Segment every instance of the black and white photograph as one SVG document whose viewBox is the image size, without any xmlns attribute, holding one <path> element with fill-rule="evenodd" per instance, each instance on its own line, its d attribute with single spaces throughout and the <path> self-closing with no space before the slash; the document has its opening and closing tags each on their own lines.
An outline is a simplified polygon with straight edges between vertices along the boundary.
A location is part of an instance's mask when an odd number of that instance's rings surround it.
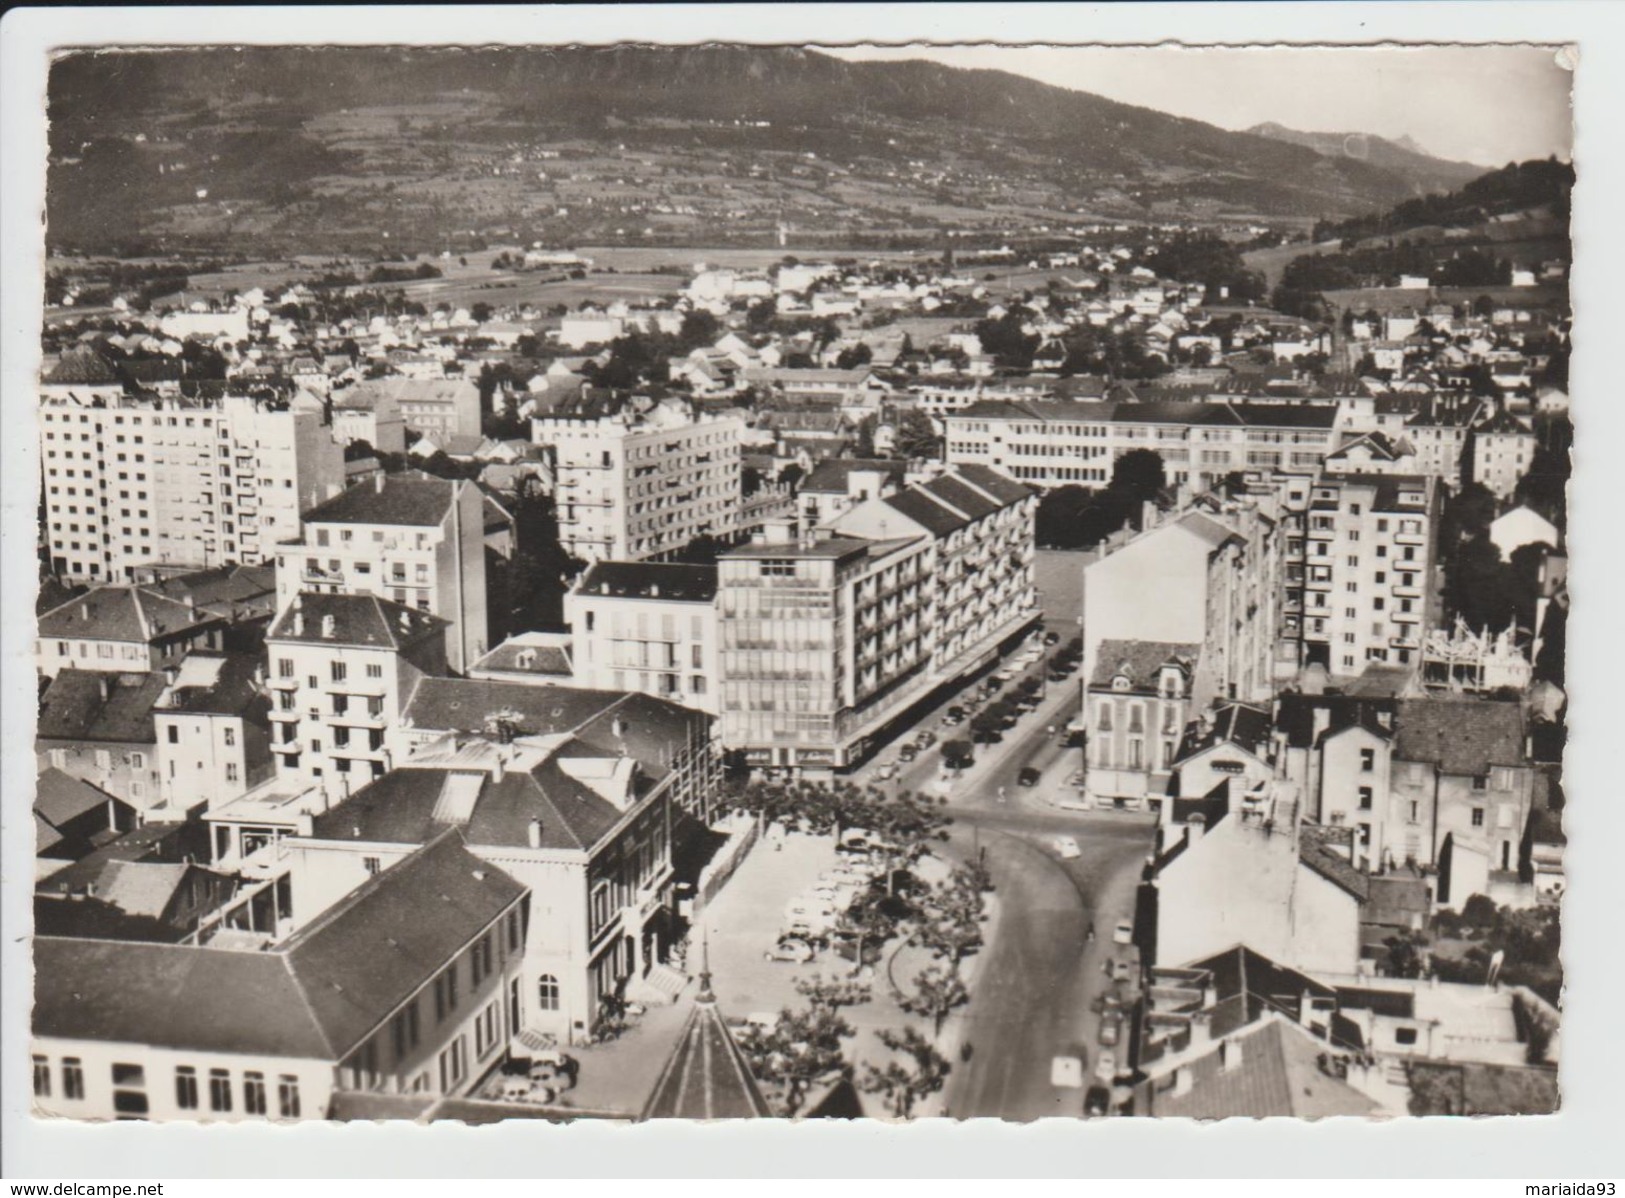
<svg viewBox="0 0 1625 1198">
<path fill-rule="evenodd" d="M 32 839 L 28 1112 L 44 1122 L 470 1124 L 755 1120 L 1294 1120 L 1552 1116 L 1563 1108 L 1564 1018 L 1566 804 L 1610 799 L 1566 782 L 1575 46 L 1565 42 L 1297 45 L 867 44 L 860 28 L 822 42 L 399 44 L 325 44 L 318 24 L 270 44 L 60 44 L 49 51 L 32 393 L 6 397 L 8 458 L 38 537 L 7 584 L 8 623 L 33 592 L 31 711 L 32 763 L 5 795 L 7 840 Z"/>
</svg>

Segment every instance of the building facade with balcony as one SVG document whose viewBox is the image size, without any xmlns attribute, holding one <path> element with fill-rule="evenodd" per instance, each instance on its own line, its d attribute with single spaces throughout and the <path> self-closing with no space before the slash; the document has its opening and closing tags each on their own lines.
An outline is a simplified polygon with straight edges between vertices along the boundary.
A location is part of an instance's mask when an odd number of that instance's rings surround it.
<svg viewBox="0 0 1625 1198">
<path fill-rule="evenodd" d="M 70 582 L 129 582 L 142 565 L 208 568 L 231 562 L 254 564 L 271 560 L 276 542 L 298 535 L 299 515 L 341 491 L 344 483 L 343 454 L 315 401 L 271 401 L 231 395 L 212 401 L 177 398 L 104 398 L 83 402 L 75 396 L 44 396 L 38 422 L 46 513 L 42 527 L 53 573 Z"/>
<path fill-rule="evenodd" d="M 584 560 L 641 560 L 669 555 L 702 534 L 730 542 L 740 529 L 742 497 L 741 448 L 744 420 L 736 416 L 693 415 L 675 402 L 664 401 L 637 415 L 627 408 L 616 415 L 583 419 L 554 415 L 532 420 L 532 439 L 552 449 L 561 544 L 567 553 Z"/>
<path fill-rule="evenodd" d="M 1194 714 L 1193 691 L 1202 644 L 1109 640 L 1099 646 L 1096 668 L 1086 687 L 1084 719 L 1087 741 L 1085 788 L 1089 801 L 1096 806 L 1138 810 L 1165 795 L 1187 724 Z"/>
<path fill-rule="evenodd" d="M 385 738 L 419 677 L 444 675 L 447 670 L 446 622 L 424 612 L 372 595 L 296 593 L 267 635 L 270 749 L 279 778 L 286 784 L 316 786 L 341 797 L 386 774 L 393 760 Z"/>
<path fill-rule="evenodd" d="M 718 611 L 721 651 L 723 744 L 758 769 L 825 772 L 848 769 L 866 757 L 879 732 L 922 698 L 996 660 L 999 649 L 1038 619 L 1032 571 L 1035 494 L 997 471 L 967 466 L 903 491 L 861 502 L 799 541 L 782 531 L 724 555 L 718 562 Z"/>
<path fill-rule="evenodd" d="M 1371 663 L 1405 666 L 1419 665 L 1423 636 L 1437 622 L 1434 549 L 1440 495 L 1436 480 L 1426 475 L 1325 475 L 1306 490 L 1302 515 L 1302 631 L 1304 664 L 1321 664 L 1335 677 L 1356 677 Z M 1294 550 L 1299 542 L 1295 527 L 1289 529 L 1286 575 L 1289 613 L 1299 567 Z"/>
<path fill-rule="evenodd" d="M 473 482 L 440 479 L 417 471 L 377 476 L 372 483 L 351 488 L 304 515 L 301 538 L 277 546 L 277 595 L 279 611 L 285 613 L 297 593 L 372 595 L 443 619 L 449 665 L 460 672 L 487 652 L 488 641 L 484 495 Z"/>
<path fill-rule="evenodd" d="M 716 604 L 717 570 L 715 566 L 658 563 L 600 561 L 587 569 L 563 601 L 566 621 L 572 629 L 573 684 L 605 690 L 634 691 L 656 696 L 715 715 L 719 710 Z"/>
</svg>

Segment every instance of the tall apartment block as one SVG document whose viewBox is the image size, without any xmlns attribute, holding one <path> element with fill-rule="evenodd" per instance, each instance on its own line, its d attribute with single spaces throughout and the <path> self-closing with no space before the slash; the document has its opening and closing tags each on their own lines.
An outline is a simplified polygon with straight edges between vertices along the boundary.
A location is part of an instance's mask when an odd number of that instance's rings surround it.
<svg viewBox="0 0 1625 1198">
<path fill-rule="evenodd" d="M 343 454 L 318 406 L 234 396 L 213 400 L 139 398 L 102 393 L 90 398 L 47 385 L 43 390 L 39 424 L 45 510 L 42 528 L 53 573 L 73 583 L 130 581 L 139 566 L 179 570 L 215 567 L 230 562 L 256 564 L 271 560 L 276 542 L 298 536 L 300 515 L 341 491 L 344 480 Z"/>
<path fill-rule="evenodd" d="M 772 532 L 722 556 L 718 563 L 718 630 L 720 643 L 722 741 L 754 768 L 822 772 L 846 769 L 864 758 L 881 732 L 917 703 L 996 659 L 999 649 L 1031 626 L 1038 616 L 1031 565 L 1036 498 L 1030 490 L 995 472 L 970 467 L 892 495 L 865 501 L 802 539 Z"/>
<path fill-rule="evenodd" d="M 730 540 L 739 532 L 742 497 L 741 437 L 745 422 L 738 416 L 692 416 L 679 405 L 664 401 L 637 415 L 629 407 L 614 415 L 586 419 L 554 414 L 532 421 L 532 440 L 553 448 L 561 542 L 566 551 L 583 560 L 642 560 L 666 556 L 702 534 Z"/>
<path fill-rule="evenodd" d="M 446 620 L 447 654 L 451 668 L 461 673 L 488 650 L 487 598 L 483 495 L 473 482 L 441 479 L 418 472 L 376 476 L 374 481 L 351 488 L 305 514 L 300 537 L 277 546 L 277 606 L 284 613 L 299 591 L 376 596 Z"/>
<path fill-rule="evenodd" d="M 1356 676 L 1372 663 L 1405 666 L 1417 663 L 1424 634 L 1436 622 L 1435 549 L 1440 495 L 1437 480 L 1423 475 L 1327 474 L 1294 492 L 1306 506 L 1288 513 L 1284 563 L 1284 627 L 1296 623 L 1302 635 L 1303 664 L 1323 664 L 1333 676 Z"/>
</svg>

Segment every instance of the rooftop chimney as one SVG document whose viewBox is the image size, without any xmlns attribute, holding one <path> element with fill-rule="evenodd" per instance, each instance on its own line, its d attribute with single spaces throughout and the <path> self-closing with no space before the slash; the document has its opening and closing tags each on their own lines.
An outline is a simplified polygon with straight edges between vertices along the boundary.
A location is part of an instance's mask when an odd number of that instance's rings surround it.
<svg viewBox="0 0 1625 1198">
<path fill-rule="evenodd" d="M 1193 1079 L 1191 1067 L 1187 1065 L 1177 1068 L 1174 1077 L 1173 1097 L 1181 1097 L 1188 1095 L 1193 1087 Z"/>
<path fill-rule="evenodd" d="M 304 635 L 305 625 L 303 613 L 299 610 L 296 599 L 292 631 L 296 637 Z"/>
<path fill-rule="evenodd" d="M 541 819 L 531 819 L 527 827 L 527 842 L 530 848 L 537 849 L 541 848 L 543 827 Z"/>
<path fill-rule="evenodd" d="M 1219 1049 L 1220 1069 L 1224 1072 L 1229 1072 L 1239 1067 L 1243 1059 L 1243 1052 L 1239 1037 L 1233 1037 L 1221 1042 Z"/>
<path fill-rule="evenodd" d="M 380 494 L 385 490 L 386 475 L 381 471 L 374 476 L 374 481 L 375 491 Z"/>
<path fill-rule="evenodd" d="M 324 639 L 333 639 L 336 631 L 336 624 L 335 617 L 331 614 L 326 614 L 322 616 L 321 634 Z"/>
</svg>

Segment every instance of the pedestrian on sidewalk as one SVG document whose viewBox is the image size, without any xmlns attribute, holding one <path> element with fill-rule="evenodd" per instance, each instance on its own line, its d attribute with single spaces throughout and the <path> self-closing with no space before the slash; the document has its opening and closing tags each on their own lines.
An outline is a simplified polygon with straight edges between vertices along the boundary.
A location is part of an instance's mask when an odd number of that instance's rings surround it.
<svg viewBox="0 0 1625 1198">
<path fill-rule="evenodd" d="M 1091 920 L 1088 926 L 1086 936 L 1087 941 L 1092 942 L 1095 938 L 1095 923 Z"/>
</svg>

